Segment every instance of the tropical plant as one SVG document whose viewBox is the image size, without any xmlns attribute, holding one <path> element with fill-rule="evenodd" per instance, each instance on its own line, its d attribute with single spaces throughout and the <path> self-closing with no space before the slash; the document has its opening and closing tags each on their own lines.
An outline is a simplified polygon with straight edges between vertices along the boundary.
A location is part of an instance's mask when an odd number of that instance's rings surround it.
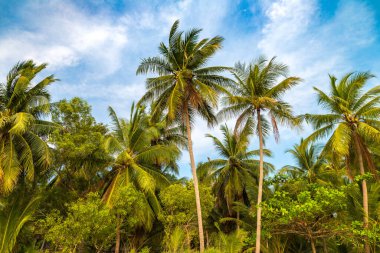
<svg viewBox="0 0 380 253">
<path fill-rule="evenodd" d="M 0 191 L 6 194 L 13 190 L 20 177 L 29 182 L 33 180 L 38 171 L 35 169 L 46 170 L 51 163 L 51 159 L 48 145 L 41 138 L 41 136 L 51 132 L 55 125 L 42 119 L 48 114 L 50 106 L 50 96 L 46 88 L 52 83 L 58 80 L 52 75 L 44 78 L 35 85 L 32 82 L 36 75 L 46 68 L 46 64 L 37 65 L 33 61 L 29 60 L 17 64 L 12 68 L 7 77 L 6 82 L 0 84 Z"/>
<path fill-rule="evenodd" d="M 185 238 L 182 243 L 182 247 L 190 250 L 192 242 L 197 240 L 197 225 L 196 206 L 193 185 L 189 182 L 185 185 L 178 183 L 173 184 L 161 191 L 159 196 L 164 210 L 159 214 L 158 218 L 163 223 L 166 235 L 169 245 L 164 245 L 166 248 L 174 243 L 173 239 L 177 238 L 180 234 L 176 231 L 179 227 L 183 232 Z M 203 220 L 205 222 L 214 206 L 214 198 L 210 187 L 200 184 L 199 190 L 202 195 L 201 204 L 203 212 Z"/>
<path fill-rule="evenodd" d="M 258 173 L 259 161 L 253 158 L 259 155 L 259 150 L 248 150 L 249 142 L 249 138 L 252 133 L 252 121 L 250 120 L 240 131 L 233 133 L 225 124 L 220 128 L 223 134 L 223 140 L 220 140 L 216 137 L 209 134 L 206 136 L 212 139 L 213 143 L 219 154 L 219 158 L 202 163 L 198 167 L 198 174 L 206 174 L 211 178 L 213 185 L 214 193 L 217 197 L 217 204 L 220 208 L 227 207 L 227 214 L 232 215 L 234 201 L 242 202 L 248 205 L 252 200 L 254 191 L 256 194 L 256 183 L 258 180 Z M 274 167 L 266 162 L 263 167 L 268 171 L 273 171 Z M 267 156 L 271 155 L 270 150 L 264 150 Z M 239 220 L 239 212 L 237 212 L 237 217 Z"/>
<path fill-rule="evenodd" d="M 168 145 L 162 144 L 152 145 L 152 141 L 158 133 L 154 127 L 148 127 L 148 118 L 142 108 L 136 108 L 132 104 L 130 119 L 129 121 L 118 118 L 114 110 L 110 106 L 109 110 L 113 125 L 113 131 L 110 136 L 105 142 L 106 148 L 110 153 L 115 155 L 115 157 L 110 174 L 110 180 L 102 197 L 107 204 L 112 205 L 112 200 L 115 190 L 123 186 L 131 184 L 139 191 L 145 194 L 148 208 L 144 211 L 148 214 L 144 218 L 149 219 L 143 223 L 150 225 L 144 227 L 150 231 L 155 216 L 160 212 L 160 205 L 155 194 L 156 190 L 169 184 L 168 180 L 162 172 L 158 169 L 156 165 L 169 165 L 177 158 L 180 153 L 179 149 L 175 145 L 169 144 Z"/>
<path fill-rule="evenodd" d="M 18 192 L 13 192 L 11 196 L 7 196 L 9 197 L 8 204 L 0 207 L 0 252 L 5 253 L 9 253 L 14 252 L 14 247 L 16 246 L 17 238 L 21 230 L 25 224 L 31 220 L 40 202 L 40 197 L 31 197 L 26 196 L 20 191 Z"/>
<path fill-rule="evenodd" d="M 137 191 L 132 184 L 128 184 L 130 185 L 118 188 L 116 193 L 115 193 L 111 203 L 112 207 L 111 214 L 115 216 L 116 226 L 116 238 L 115 253 L 119 252 L 122 234 L 129 239 L 134 237 L 134 232 L 139 228 L 143 228 L 149 230 L 151 226 L 151 222 L 149 218 L 150 213 L 145 211 L 150 208 L 149 203 L 147 203 L 145 195 L 141 192 Z M 129 243 L 130 249 L 132 250 L 134 246 L 133 243 Z"/>
<path fill-rule="evenodd" d="M 92 252 L 102 252 L 108 249 L 115 235 L 115 216 L 112 215 L 111 210 L 103 202 L 98 194 L 94 193 L 89 193 L 86 199 L 78 199 L 77 201 L 67 204 L 67 215 L 61 214 L 58 210 L 54 210 L 38 223 L 40 229 L 45 231 L 45 239 L 49 242 L 53 244 L 56 248 L 62 252 L 77 252 L 80 248 L 92 250 Z"/>
<path fill-rule="evenodd" d="M 195 114 L 199 115 L 203 118 L 210 124 L 215 123 L 216 119 L 213 112 L 213 107 L 217 107 L 218 95 L 219 92 L 225 91 L 223 87 L 229 83 L 229 79 L 218 75 L 227 68 L 223 67 L 205 67 L 208 60 L 220 49 L 223 38 L 218 36 L 208 39 L 197 40 L 202 29 L 192 29 L 185 34 L 178 30 L 179 21 L 175 21 L 170 31 L 168 45 L 161 43 L 159 49 L 161 56 L 147 58 L 142 60 L 137 70 L 137 74 L 144 74 L 150 72 L 157 73 L 159 77 L 148 78 L 146 82 L 147 92 L 143 97 L 141 101 L 154 101 L 152 112 L 153 116 L 157 113 L 166 112 L 168 122 L 177 121 L 184 125 L 186 129 L 190 159 L 196 198 L 200 245 L 200 251 L 204 252 L 204 240 L 202 218 L 196 168 L 192 146 L 191 131 L 191 123 L 194 119 Z"/>
<path fill-rule="evenodd" d="M 272 235 L 295 234 L 304 237 L 310 242 L 311 248 L 313 253 L 317 253 L 317 240 L 327 239 L 340 233 L 336 229 L 342 222 L 335 217 L 344 215 L 347 201 L 345 191 L 345 187 L 335 189 L 331 187 L 324 187 L 313 184 L 309 184 L 308 189 L 299 191 L 296 195 L 292 195 L 287 192 L 279 190 L 275 192 L 273 196 L 267 200 L 263 202 L 263 209 L 266 213 L 265 217 L 265 227 Z"/>
<path fill-rule="evenodd" d="M 261 231 L 261 207 L 263 187 L 264 171 L 264 138 L 268 136 L 271 128 L 277 141 L 279 137 L 278 122 L 292 127 L 298 124 L 297 118 L 293 115 L 291 106 L 281 99 L 282 95 L 292 87 L 299 83 L 301 79 L 297 77 L 286 77 L 288 70 L 286 65 L 276 62 L 274 57 L 269 61 L 261 57 L 255 61 L 248 65 L 237 63 L 232 73 L 235 78 L 235 85 L 230 87 L 231 95 L 224 97 L 223 102 L 226 107 L 219 112 L 220 117 L 238 116 L 236 124 L 235 131 L 246 121 L 251 117 L 256 118 L 256 132 L 259 138 L 260 153 L 259 174 L 259 180 L 257 209 L 256 253 L 260 253 Z M 282 76 L 285 79 L 279 80 Z"/>
<path fill-rule="evenodd" d="M 61 128 L 54 131 L 49 137 L 49 142 L 53 148 L 52 150 L 54 161 L 53 167 L 55 172 L 50 175 L 49 183 L 57 187 L 68 187 L 76 195 L 82 196 L 92 190 L 98 190 L 99 185 L 103 178 L 112 159 L 105 149 L 103 144 L 107 136 L 108 130 L 104 124 L 97 123 L 91 113 L 91 106 L 83 99 L 76 97 L 69 100 L 62 100 L 53 104 L 51 112 L 53 122 L 62 126 Z M 66 200 L 64 195 L 60 199 Z"/>
<path fill-rule="evenodd" d="M 344 157 L 347 163 L 347 169 L 352 179 L 351 166 L 353 164 L 357 166 L 362 177 L 366 174 L 365 167 L 377 177 L 377 173 L 370 152 L 366 145 L 380 144 L 380 122 L 378 118 L 380 111 L 380 86 L 376 86 L 365 92 L 362 91 L 367 82 L 373 75 L 367 72 L 362 73 L 349 73 L 343 76 L 340 81 L 334 76 L 330 74 L 330 92 L 327 94 L 321 90 L 315 87 L 314 88 L 318 96 L 318 101 L 328 112 L 324 114 L 305 114 L 306 121 L 312 124 L 316 131 L 311 134 L 305 141 L 310 142 L 329 137 L 324 148 L 324 154 L 331 152 L 335 156 Z M 368 208 L 368 200 L 367 181 L 364 177 L 361 182 L 363 199 L 363 220 L 364 228 L 368 228 L 369 215 Z M 366 242 L 365 251 L 370 252 L 369 246 Z"/>
<path fill-rule="evenodd" d="M 232 253 L 239 252 L 243 252 L 243 249 L 245 245 L 244 241 L 247 237 L 247 232 L 243 230 L 239 229 L 229 234 L 226 234 L 220 231 L 216 234 L 215 235 L 213 239 L 213 244 L 214 248 L 218 250 L 217 252 Z"/>
<path fill-rule="evenodd" d="M 334 168 L 333 164 L 329 164 L 327 160 L 328 157 L 319 155 L 323 147 L 324 146 L 313 144 L 306 144 L 302 138 L 298 144 L 294 144 L 292 149 L 285 151 L 293 156 L 296 165 L 287 165 L 282 168 L 280 172 L 289 176 L 294 179 L 307 179 L 307 182 L 303 183 L 318 183 L 322 185 L 325 184 L 339 181 L 338 177 L 342 174 L 340 171 Z"/>
<path fill-rule="evenodd" d="M 159 113 L 156 113 L 153 118 L 152 114 L 148 115 L 149 120 L 148 127 L 152 127 L 156 129 L 157 133 L 152 140 L 152 145 L 174 145 L 180 148 L 187 148 L 187 140 L 183 130 L 182 126 L 174 122 L 168 122 L 163 112 Z M 156 164 L 164 173 L 168 175 L 172 174 L 178 175 L 179 171 L 178 165 L 175 160 L 167 166 L 161 168 L 160 164 Z"/>
</svg>

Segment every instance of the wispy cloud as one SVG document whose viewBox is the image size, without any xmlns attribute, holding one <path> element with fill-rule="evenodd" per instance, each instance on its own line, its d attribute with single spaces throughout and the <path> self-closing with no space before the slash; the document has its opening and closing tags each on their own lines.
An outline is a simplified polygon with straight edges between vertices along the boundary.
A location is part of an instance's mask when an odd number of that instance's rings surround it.
<svg viewBox="0 0 380 253">
<path fill-rule="evenodd" d="M 108 75 L 113 73 L 121 67 L 122 51 L 128 41 L 126 29 L 120 22 L 105 18 L 96 17 L 77 9 L 75 5 L 69 2 L 52 1 L 48 2 L 35 1 L 28 3 L 22 13 L 22 26 L 3 33 L 0 39 L 0 54 L 1 56 L 0 65 L 3 69 L 16 61 L 31 58 L 39 62 L 48 62 L 53 70 L 55 70 L 83 65 L 88 68 L 89 73 L 83 73 L 84 75 L 89 74 L 93 76 Z"/>
<path fill-rule="evenodd" d="M 374 16 L 365 4 L 354 1 L 342 1 L 332 19 L 324 23 L 320 18 L 320 10 L 317 1 L 313 0 L 308 1 L 296 0 L 278 0 L 267 7 L 266 13 L 268 20 L 262 31 L 262 38 L 258 43 L 258 48 L 266 55 L 271 56 L 276 55 L 282 61 L 290 66 L 291 74 L 301 76 L 304 80 L 303 84 L 294 89 L 287 97 L 294 105 L 298 112 L 304 112 L 313 108 L 316 102 L 312 99 L 312 86 L 317 86 L 325 88 L 328 81 L 327 73 L 339 75 L 345 72 L 353 71 L 354 59 L 351 58 L 353 54 L 374 41 Z"/>
</svg>

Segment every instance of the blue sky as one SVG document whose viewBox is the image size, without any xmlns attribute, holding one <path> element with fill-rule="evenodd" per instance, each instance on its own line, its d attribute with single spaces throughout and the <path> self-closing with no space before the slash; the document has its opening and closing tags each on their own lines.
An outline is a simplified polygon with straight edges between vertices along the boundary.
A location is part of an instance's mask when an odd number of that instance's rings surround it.
<svg viewBox="0 0 380 253">
<path fill-rule="evenodd" d="M 137 100 L 144 92 L 144 76 L 135 77 L 135 71 L 141 58 L 157 55 L 158 43 L 166 40 L 171 24 L 178 18 L 181 22 L 181 29 L 196 27 L 203 28 L 203 37 L 221 35 L 225 38 L 224 47 L 212 60 L 210 64 L 231 66 L 238 61 L 249 61 L 263 54 L 268 57 L 277 56 L 279 60 L 289 65 L 291 73 L 304 79 L 303 83 L 286 95 L 285 99 L 293 105 L 297 113 L 316 112 L 320 110 L 317 106 L 312 87 L 317 86 L 322 89 L 327 88 L 328 73 L 340 76 L 345 72 L 369 70 L 380 77 L 380 0 L 250 0 L 233 1 L 223 0 L 185 0 L 179 1 L 163 0 L 141 1 L 103 0 L 52 1 L 32 0 L 28 1 L 16 0 L 0 0 L 0 81 L 4 80 L 7 72 L 17 61 L 31 58 L 39 62 L 46 62 L 50 64 L 45 74 L 54 73 L 61 81 L 50 88 L 54 100 L 79 96 L 88 100 L 98 121 L 108 123 L 107 110 L 108 105 L 114 106 L 119 115 L 126 117 L 129 113 L 129 108 L 133 100 Z M 271 161 L 279 168 L 286 164 L 292 163 L 292 158 L 283 152 L 310 132 L 310 127 L 306 126 L 301 133 L 282 127 L 280 131 L 281 139 L 277 145 L 272 138 L 267 141 L 267 146 L 274 151 L 274 157 Z M 218 156 L 213 150 L 210 140 L 204 137 L 207 132 L 220 136 L 219 128 L 207 129 L 206 124 L 198 119 L 193 135 L 194 145 L 197 162 Z M 181 176 L 190 176 L 188 154 L 184 153 L 181 162 Z M 257 137 L 252 140 L 252 148 L 257 148 Z M 369 85 L 379 84 L 379 78 L 376 78 Z"/>
</svg>

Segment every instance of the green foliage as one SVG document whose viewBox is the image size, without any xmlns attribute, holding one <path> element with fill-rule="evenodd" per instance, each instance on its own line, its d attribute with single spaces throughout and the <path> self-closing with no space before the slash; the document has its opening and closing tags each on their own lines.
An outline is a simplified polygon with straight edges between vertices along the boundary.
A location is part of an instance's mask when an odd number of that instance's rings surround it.
<svg viewBox="0 0 380 253">
<path fill-rule="evenodd" d="M 185 244 L 185 235 L 186 237 L 184 230 L 180 227 L 176 227 L 169 232 L 171 233 L 168 233 L 164 241 L 165 252 L 169 253 L 184 252 L 186 247 Z"/>
<path fill-rule="evenodd" d="M 197 171 L 202 181 L 208 182 L 212 183 L 214 194 L 217 198 L 217 205 L 221 208 L 227 207 L 227 212 L 230 216 L 233 212 L 232 208 L 235 201 L 246 203 L 248 206 L 254 199 L 253 195 L 256 191 L 256 183 L 258 179 L 258 173 L 259 161 L 254 158 L 258 156 L 259 151 L 255 150 L 248 150 L 249 140 L 252 134 L 252 121 L 248 121 L 246 125 L 240 130 L 234 133 L 226 126 L 221 126 L 221 131 L 223 134 L 223 141 L 211 135 L 207 135 L 213 142 L 214 146 L 218 151 L 220 156 L 216 159 L 199 164 Z M 273 171 L 274 167 L 270 163 L 265 163 L 266 172 Z M 267 156 L 271 155 L 270 150 L 264 150 Z"/>
<path fill-rule="evenodd" d="M 350 223 L 344 223 L 340 224 L 335 228 L 341 232 L 340 241 L 341 243 L 345 243 L 353 245 L 356 249 L 361 249 L 367 240 L 372 246 L 375 253 L 376 248 L 380 241 L 380 223 L 377 221 L 371 222 L 370 227 L 362 229 L 364 225 L 363 222 L 354 220 Z"/>
<path fill-rule="evenodd" d="M 23 226 L 32 219 L 33 214 L 35 213 L 37 208 L 40 201 L 40 197 L 34 197 L 30 199 L 18 192 L 11 195 L 12 200 L 10 200 L 8 205 L 0 207 L 0 252 L 5 253 L 9 253 L 14 252 L 14 248 L 16 245 L 16 241 L 19 234 Z"/>
<path fill-rule="evenodd" d="M 70 183 L 76 181 L 71 187 L 75 189 L 80 194 L 88 184 L 88 182 L 96 184 L 99 179 L 100 173 L 105 173 L 104 170 L 111 161 L 111 157 L 109 156 L 104 148 L 104 140 L 108 129 L 102 124 L 97 124 L 91 114 L 91 108 L 86 101 L 79 98 L 74 98 L 69 101 L 65 100 L 61 100 L 53 106 L 52 113 L 53 122 L 61 125 L 62 129 L 54 131 L 49 140 L 54 147 L 55 166 L 57 167 L 56 184 L 64 183 Z"/>
<path fill-rule="evenodd" d="M 127 235 L 133 234 L 135 228 L 141 227 L 150 230 L 153 222 L 154 216 L 150 215 L 152 213 L 145 211 L 150 208 L 148 203 L 144 194 L 138 191 L 131 185 L 119 188 L 116 193 L 110 204 L 112 208 L 112 214 L 118 219 L 117 223 L 122 223 L 122 227 Z"/>
<path fill-rule="evenodd" d="M 165 227 L 169 229 L 179 226 L 188 226 L 193 229 L 196 225 L 196 212 L 195 199 L 193 186 L 190 182 L 186 185 L 178 184 L 174 184 L 162 190 L 160 194 L 160 199 L 162 203 L 163 207 L 163 211 L 159 216 L 159 220 L 163 222 Z M 212 195 L 210 187 L 200 185 L 200 189 L 201 203 L 204 219 L 207 219 L 207 217 L 210 213 L 213 207 L 214 198 Z"/>
<path fill-rule="evenodd" d="M 46 64 L 37 65 L 31 59 L 17 64 L 12 68 L 8 75 L 5 83 L 0 83 L 0 194 L 7 194 L 13 190 L 16 184 L 20 179 L 24 182 L 29 182 L 34 181 L 36 176 L 40 176 L 51 164 L 52 161 L 47 143 L 40 137 L 49 133 L 58 126 L 49 122 L 43 120 L 43 116 L 46 116 L 49 112 L 50 95 L 47 91 L 47 87 L 56 80 L 53 75 L 44 78 L 36 84 L 32 83 L 37 74 L 46 68 Z"/>
<path fill-rule="evenodd" d="M 191 244 L 196 238 L 198 229 L 197 224 L 197 216 L 195 198 L 193 185 L 190 181 L 187 185 L 179 184 L 173 184 L 161 191 L 160 198 L 163 208 L 162 212 L 159 214 L 158 218 L 164 225 L 166 235 L 164 245 L 167 250 L 172 250 L 179 247 L 187 249 L 190 249 Z M 211 188 L 200 184 L 200 191 L 202 211 L 202 216 L 205 222 L 213 207 L 214 199 Z M 183 240 L 179 238 L 186 238 Z"/>
<path fill-rule="evenodd" d="M 268 233 L 268 237 L 275 235 L 292 234 L 303 237 L 310 241 L 314 241 L 318 238 L 328 238 L 340 235 L 340 231 L 337 227 L 346 219 L 347 211 L 347 187 L 335 188 L 323 186 L 316 184 L 309 184 L 307 190 L 302 190 L 297 193 L 292 195 L 288 192 L 279 190 L 274 192 L 273 196 L 262 203 L 264 222 L 264 227 Z"/>
<path fill-rule="evenodd" d="M 245 245 L 245 239 L 247 238 L 248 232 L 240 229 L 228 234 L 226 234 L 220 231 L 218 232 L 220 233 L 215 234 L 213 239 L 212 240 L 212 244 L 214 248 L 219 250 L 219 252 L 232 253 L 238 252 L 242 252 Z"/>
<path fill-rule="evenodd" d="M 56 250 L 63 252 L 74 252 L 81 247 L 83 247 L 96 250 L 97 253 L 108 248 L 113 242 L 115 230 L 115 219 L 111 212 L 111 210 L 105 205 L 97 194 L 92 193 L 88 194 L 86 199 L 79 199 L 78 201 L 68 204 L 67 209 L 68 207 L 67 215 L 64 216 L 57 211 L 51 212 L 45 219 L 40 221 L 39 225 L 43 231 L 47 231 L 45 235 L 45 239 L 53 244 Z"/>
<path fill-rule="evenodd" d="M 113 122 L 113 131 L 110 137 L 106 140 L 105 145 L 106 149 L 115 155 L 115 160 L 113 164 L 112 179 L 107 188 L 104 197 L 107 204 L 111 199 L 115 189 L 124 185 L 133 184 L 139 190 L 146 194 L 153 208 L 153 211 L 157 213 L 159 208 L 154 192 L 157 188 L 162 187 L 168 184 L 168 180 L 162 172 L 156 166 L 164 166 L 169 164 L 177 158 L 180 153 L 179 149 L 174 144 L 162 144 L 152 145 L 152 141 L 155 137 L 157 132 L 154 127 L 148 127 L 148 118 L 143 109 L 132 106 L 130 120 L 119 119 L 113 109 L 109 108 L 110 115 Z"/>
</svg>

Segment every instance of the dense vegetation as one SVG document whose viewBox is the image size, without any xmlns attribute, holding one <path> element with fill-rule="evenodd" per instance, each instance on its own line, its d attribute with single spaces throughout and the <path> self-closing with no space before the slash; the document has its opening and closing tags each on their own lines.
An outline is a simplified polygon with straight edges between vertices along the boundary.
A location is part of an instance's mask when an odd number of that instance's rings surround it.
<svg viewBox="0 0 380 253">
<path fill-rule="evenodd" d="M 206 63 L 222 46 L 223 38 L 199 39 L 200 28 L 184 32 L 179 30 L 176 21 L 170 31 L 168 43 L 159 44 L 159 56 L 142 59 L 136 74 L 153 74 L 146 82 L 147 93 L 131 107 L 129 119 L 122 119 L 109 107 L 111 126 L 96 122 L 91 113 L 91 106 L 79 97 L 52 103 L 47 87 L 58 81 L 53 75 L 40 79 L 47 64 L 38 65 L 31 60 L 16 64 L 0 86 L 0 252 L 253 252 L 380 252 L 380 184 L 379 180 L 380 159 L 380 86 L 370 87 L 366 84 L 374 76 L 370 73 L 349 73 L 339 78 L 330 75 L 329 90 L 314 88 L 319 104 L 315 111 L 304 115 L 294 115 L 291 104 L 283 99 L 283 94 L 302 81 L 299 77 L 288 75 L 288 67 L 274 58 L 268 59 L 261 57 L 247 64 L 238 62 L 234 67 L 210 66 Z M 265 149 L 265 141 L 272 135 L 278 141 L 281 127 L 300 129 L 308 123 L 315 129 L 313 133 L 287 150 L 294 158 L 294 163 L 277 169 L 265 159 L 277 151 Z M 220 157 L 197 163 L 194 159 L 191 132 L 197 115 L 211 126 L 219 127 L 224 136 L 220 139 L 208 133 Z M 190 155 L 192 179 L 178 178 L 180 155 Z M 228 119 L 237 122 L 232 129 L 223 122 Z"/>
</svg>

